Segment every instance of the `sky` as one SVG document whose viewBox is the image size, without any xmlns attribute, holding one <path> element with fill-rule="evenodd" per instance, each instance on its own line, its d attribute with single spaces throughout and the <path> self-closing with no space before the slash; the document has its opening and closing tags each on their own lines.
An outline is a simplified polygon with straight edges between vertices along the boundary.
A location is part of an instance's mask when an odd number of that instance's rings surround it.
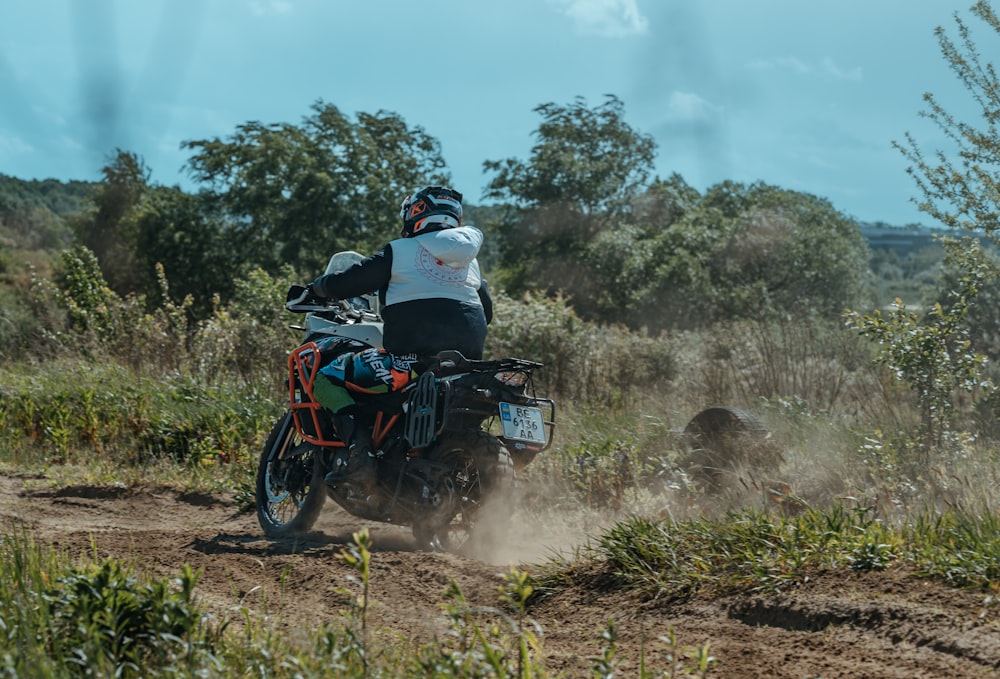
<svg viewBox="0 0 1000 679">
<path fill-rule="evenodd" d="M 918 191 L 902 154 L 891 146 L 911 132 L 925 152 L 945 147 L 945 137 L 921 113 L 928 90 L 959 120 L 975 123 L 979 114 L 973 100 L 944 61 L 934 31 L 940 25 L 956 40 L 955 13 L 968 25 L 983 54 L 995 53 L 996 34 L 969 12 L 971 0 L 279 0 L 2 0 L 0 15 L 0 173 L 19 178 L 97 181 L 117 147 L 140 155 L 157 184 L 196 189 L 184 166 L 190 155 L 181 142 L 229 137 L 245 122 L 300 124 L 318 101 L 337 106 L 345 114 L 392 112 L 439 140 L 454 186 L 478 205 L 491 175 L 483 172 L 484 160 L 529 159 L 543 104 L 570 105 L 579 97 L 594 108 L 612 94 L 622 100 L 627 124 L 657 143 L 655 173 L 663 179 L 676 172 L 700 192 L 723 180 L 764 183 L 819 196 L 853 219 L 898 225 L 933 222 L 912 203 Z"/>
</svg>

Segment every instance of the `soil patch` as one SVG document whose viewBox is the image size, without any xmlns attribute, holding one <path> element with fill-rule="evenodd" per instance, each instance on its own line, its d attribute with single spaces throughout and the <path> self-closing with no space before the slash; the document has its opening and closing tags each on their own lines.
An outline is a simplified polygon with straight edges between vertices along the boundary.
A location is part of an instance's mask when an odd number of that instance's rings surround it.
<svg viewBox="0 0 1000 679">
<path fill-rule="evenodd" d="M 168 489 L 77 486 L 53 490 L 26 476 L 1 476 L 0 522 L 30 529 L 38 543 L 51 544 L 72 556 L 93 554 L 131 560 L 153 575 L 170 578 L 185 563 L 203 571 L 196 589 L 203 605 L 217 618 L 240 622 L 242 608 L 271 625 L 304 629 L 337 619 L 346 605 L 339 588 L 352 588 L 349 569 L 336 559 L 355 531 L 367 525 L 373 538 L 371 625 L 409 639 L 430 639 L 445 628 L 441 607 L 450 580 L 456 581 L 471 604 L 495 606 L 502 573 L 510 562 L 532 571 L 549 550 L 562 550 L 585 534 L 546 536 L 542 530 L 523 531 L 523 540 L 481 559 L 416 551 L 408 530 L 360 521 L 328 503 L 314 532 L 301 541 L 266 540 L 253 514 L 241 513 L 230 496 L 182 493 Z M 602 588 L 599 582 L 567 589 L 539 599 L 528 613 L 542 628 L 546 667 L 572 677 L 587 676 L 601 649 L 600 633 L 613 617 L 619 636 L 620 677 L 635 676 L 643 652 L 647 669 L 666 669 L 667 637 L 671 627 L 682 647 L 707 644 L 718 661 L 710 677 L 946 678 L 994 676 L 1000 672 L 1000 604 L 992 604 L 982 592 L 955 589 L 896 570 L 878 573 L 816 572 L 782 593 L 697 596 L 677 602 L 642 602 L 629 593 Z"/>
</svg>

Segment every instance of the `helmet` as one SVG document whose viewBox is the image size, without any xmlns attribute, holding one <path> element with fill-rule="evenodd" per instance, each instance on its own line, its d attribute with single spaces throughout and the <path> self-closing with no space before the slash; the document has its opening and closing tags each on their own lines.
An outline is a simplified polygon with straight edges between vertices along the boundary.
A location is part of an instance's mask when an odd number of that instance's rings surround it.
<svg viewBox="0 0 1000 679">
<path fill-rule="evenodd" d="M 400 213 L 403 223 L 401 234 L 404 238 L 460 226 L 462 219 L 462 194 L 448 187 L 436 186 L 427 186 L 406 197 L 402 204 Z"/>
</svg>

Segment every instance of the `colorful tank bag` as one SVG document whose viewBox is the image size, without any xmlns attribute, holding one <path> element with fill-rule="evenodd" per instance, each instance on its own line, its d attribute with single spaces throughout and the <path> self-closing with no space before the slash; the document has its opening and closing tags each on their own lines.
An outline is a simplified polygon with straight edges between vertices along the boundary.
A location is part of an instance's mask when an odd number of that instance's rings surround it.
<svg viewBox="0 0 1000 679">
<path fill-rule="evenodd" d="M 350 393 L 371 394 L 383 394 L 399 390 L 406 386 L 417 374 L 413 367 L 417 361 L 416 355 L 394 355 L 381 348 L 372 348 L 356 353 L 348 353 L 337 358 L 329 364 L 319 370 L 319 374 L 326 378 L 327 385 L 318 379 L 314 389 L 315 396 L 322 405 L 333 412 L 339 411 L 355 402 Z"/>
</svg>

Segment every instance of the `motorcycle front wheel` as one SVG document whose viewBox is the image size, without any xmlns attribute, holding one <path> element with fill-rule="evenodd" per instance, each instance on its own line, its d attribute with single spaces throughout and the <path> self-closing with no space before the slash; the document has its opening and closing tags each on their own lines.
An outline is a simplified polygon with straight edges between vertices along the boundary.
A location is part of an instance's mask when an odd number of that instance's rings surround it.
<svg viewBox="0 0 1000 679">
<path fill-rule="evenodd" d="M 319 516 L 326 498 L 320 448 L 301 440 L 296 431 L 290 412 L 286 412 L 274 425 L 261 454 L 256 477 L 256 509 L 259 522 L 266 536 L 278 538 L 295 536 L 309 531 Z"/>
<path fill-rule="evenodd" d="M 488 432 L 474 430 L 445 434 L 434 447 L 429 456 L 434 461 L 446 464 L 452 468 L 448 484 L 450 509 L 443 515 L 438 512 L 414 521 L 411 532 L 420 549 L 454 552 L 465 551 L 495 542 L 505 534 L 514 492 L 515 474 L 511 456 L 502 442 Z"/>
</svg>

